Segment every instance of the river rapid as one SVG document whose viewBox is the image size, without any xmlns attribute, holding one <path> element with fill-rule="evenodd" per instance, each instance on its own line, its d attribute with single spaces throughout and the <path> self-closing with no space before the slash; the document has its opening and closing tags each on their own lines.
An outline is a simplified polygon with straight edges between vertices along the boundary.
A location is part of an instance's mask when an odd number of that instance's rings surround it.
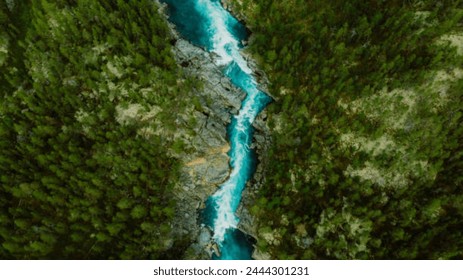
<svg viewBox="0 0 463 280">
<path fill-rule="evenodd" d="M 226 10 L 222 6 L 219 0 L 161 0 L 168 4 L 169 18 L 181 35 L 192 43 L 203 48 L 208 51 L 217 54 L 216 64 L 222 68 L 224 75 L 230 79 L 234 85 L 243 90 L 246 94 L 238 114 L 234 116 L 227 130 L 231 148 L 229 154 L 232 171 L 227 181 L 221 185 L 216 193 L 209 197 L 202 215 L 203 222 L 213 230 L 213 238 L 220 250 L 220 254 L 214 255 L 213 259 L 251 259 L 253 244 L 249 237 L 237 229 L 239 219 L 236 214 L 246 182 L 250 180 L 255 169 L 256 160 L 255 153 L 251 148 L 253 131 L 252 123 L 256 117 L 272 99 L 259 89 L 251 69 L 240 52 L 243 47 L 241 42 L 247 39 L 248 34 L 245 26 L 236 19 Z"/>
</svg>

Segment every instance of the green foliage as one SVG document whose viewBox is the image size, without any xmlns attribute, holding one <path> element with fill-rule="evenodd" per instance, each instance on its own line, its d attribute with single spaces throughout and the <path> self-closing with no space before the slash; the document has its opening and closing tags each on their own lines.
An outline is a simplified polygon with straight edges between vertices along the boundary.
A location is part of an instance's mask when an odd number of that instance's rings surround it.
<svg viewBox="0 0 463 280">
<path fill-rule="evenodd" d="M 11 11 L 0 1 L 1 38 L 6 40 L 7 57 L 2 57 L 0 83 L 0 237 L 0 257 L 14 259 L 125 259 L 160 258 L 168 248 L 164 240 L 170 236 L 174 205 L 172 189 L 177 177 L 177 162 L 166 152 L 173 147 L 181 150 L 182 143 L 158 132 L 174 126 L 176 111 L 161 108 L 183 109 L 185 96 L 190 90 L 189 84 L 181 85 L 176 81 L 181 75 L 172 56 L 169 31 L 154 2 L 149 0 L 131 1 L 65 1 L 16 1 L 15 9 Z"/>
<path fill-rule="evenodd" d="M 461 35 L 463 1 L 308 1 L 300 0 L 282 1 L 245 0 L 232 2 L 235 12 L 244 15 L 253 33 L 249 48 L 271 80 L 270 92 L 277 100 L 269 106 L 268 120 L 274 142 L 268 153 L 265 186 L 260 190 L 259 199 L 250 211 L 260 219 L 259 241 L 258 246 L 269 251 L 273 258 L 368 259 L 463 258 L 463 244 L 460 230 L 463 226 L 461 138 L 462 84 L 461 54 L 457 56 L 456 47 L 442 41 L 443 35 Z M 269 240 L 269 231 L 276 241 L 266 242 L 261 239 Z"/>
</svg>

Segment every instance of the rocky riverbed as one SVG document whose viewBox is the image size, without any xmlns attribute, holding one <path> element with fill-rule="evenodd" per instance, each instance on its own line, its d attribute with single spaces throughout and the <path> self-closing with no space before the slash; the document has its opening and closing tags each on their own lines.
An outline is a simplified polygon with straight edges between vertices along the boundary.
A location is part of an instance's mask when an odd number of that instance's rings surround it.
<svg viewBox="0 0 463 280">
<path fill-rule="evenodd" d="M 190 113 L 195 123 L 193 127 L 193 136 L 188 137 L 190 150 L 177 156 L 183 163 L 180 180 L 175 191 L 177 202 L 176 217 L 173 226 L 173 240 L 182 240 L 190 244 L 184 256 L 185 259 L 209 259 L 215 249 L 211 239 L 212 234 L 209 229 L 200 223 L 199 215 L 204 203 L 228 177 L 231 170 L 227 153 L 230 147 L 227 141 L 227 127 L 231 120 L 232 115 L 237 113 L 245 96 L 244 92 L 233 85 L 229 79 L 223 76 L 221 68 L 214 63 L 215 59 L 214 55 L 179 37 L 173 25 L 169 24 L 174 38 L 174 45 L 173 50 L 177 62 L 181 67 L 186 75 L 200 80 L 203 86 L 191 92 L 191 97 L 199 102 Z M 239 228 L 246 233 L 256 237 L 255 222 L 247 209 L 251 205 L 257 190 L 264 179 L 264 167 L 266 150 L 270 142 L 268 130 L 265 121 L 267 115 L 263 112 L 257 118 L 253 125 L 256 130 L 254 134 L 253 147 L 257 150 L 259 163 L 254 178 L 248 185 L 243 196 L 242 205 L 239 210 L 240 221 Z M 247 57 L 250 66 L 257 69 L 254 63 Z M 257 71 L 261 81 L 265 77 L 263 73 Z M 160 12 L 166 15 L 165 8 L 161 8 Z M 260 258 L 261 253 L 256 252 L 255 257 Z"/>
</svg>

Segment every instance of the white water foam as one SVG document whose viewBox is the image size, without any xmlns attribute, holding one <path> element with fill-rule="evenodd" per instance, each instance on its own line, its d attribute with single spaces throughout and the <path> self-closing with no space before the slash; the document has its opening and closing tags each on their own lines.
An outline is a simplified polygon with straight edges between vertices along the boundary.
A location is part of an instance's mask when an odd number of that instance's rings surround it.
<svg viewBox="0 0 463 280">
<path fill-rule="evenodd" d="M 234 61 L 243 72 L 249 75 L 249 81 L 246 81 L 246 90 L 247 96 L 238 115 L 234 117 L 236 121 L 234 130 L 231 134 L 232 154 L 232 165 L 233 169 L 229 178 L 211 198 L 217 203 L 217 217 L 214 222 L 214 239 L 219 243 L 223 241 L 227 229 L 236 228 L 239 221 L 235 214 L 238 206 L 242 191 L 246 183 L 247 172 L 245 164 L 250 161 L 250 148 L 246 141 L 249 136 L 247 132 L 248 128 L 254 120 L 258 113 L 258 109 L 253 106 L 257 101 L 259 92 L 255 79 L 250 75 L 252 72 L 245 59 L 241 56 L 239 41 L 235 39 L 232 33 L 229 29 L 235 19 L 231 17 L 218 1 L 214 2 L 207 0 L 198 0 L 196 4 L 196 9 L 201 13 L 207 14 L 207 18 L 211 20 L 208 30 L 211 34 L 213 46 L 212 51 L 218 54 L 219 58 L 217 62 L 220 65 L 228 65 Z M 238 138 L 245 137 L 244 141 Z"/>
<path fill-rule="evenodd" d="M 197 9 L 199 12 L 208 14 L 207 18 L 211 18 L 211 24 L 208 30 L 212 33 L 213 43 L 213 47 L 212 51 L 218 54 L 220 58 L 218 61 L 218 65 L 227 65 L 233 61 L 238 64 L 242 71 L 250 75 L 252 72 L 245 60 L 241 55 L 239 51 L 239 41 L 235 39 L 233 35 L 228 28 L 230 21 L 234 20 L 221 5 L 220 2 L 213 2 L 209 0 L 197 0 Z"/>
</svg>

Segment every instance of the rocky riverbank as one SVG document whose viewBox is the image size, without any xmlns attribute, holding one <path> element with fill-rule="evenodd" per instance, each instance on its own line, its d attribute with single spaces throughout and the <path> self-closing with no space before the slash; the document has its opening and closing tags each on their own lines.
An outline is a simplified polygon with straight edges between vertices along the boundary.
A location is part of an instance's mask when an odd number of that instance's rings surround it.
<svg viewBox="0 0 463 280">
<path fill-rule="evenodd" d="M 265 182 L 265 167 L 268 161 L 267 152 L 271 144 L 271 139 L 270 130 L 267 125 L 267 114 L 265 109 L 257 117 L 253 124 L 255 129 L 253 143 L 253 148 L 256 149 L 258 164 L 252 180 L 248 183 L 246 188 L 243 193 L 241 204 L 237 214 L 240 218 L 239 229 L 252 236 L 257 240 L 259 239 L 258 226 L 259 222 L 250 212 L 251 207 L 255 204 L 258 191 Z M 242 53 L 253 72 L 260 89 L 269 95 L 275 100 L 275 97 L 269 93 L 269 88 L 270 82 L 267 76 L 258 66 L 256 62 L 246 50 L 245 48 Z M 221 0 L 222 5 L 239 20 L 252 32 L 252 26 L 246 24 L 247 20 L 245 14 L 235 5 L 242 6 L 242 1 Z M 253 259 L 271 259 L 268 253 L 259 251 L 256 247 L 253 254 Z M 245 44 L 252 42 L 253 36 L 251 32 L 249 39 Z"/>
<path fill-rule="evenodd" d="M 254 132 L 253 147 L 256 151 L 258 162 L 253 178 L 247 185 L 243 192 L 242 200 L 239 208 L 237 214 L 240 219 L 238 226 L 239 229 L 247 234 L 253 236 L 257 241 L 259 237 L 258 226 L 258 220 L 251 214 L 250 209 L 255 203 L 259 189 L 261 188 L 265 181 L 265 167 L 268 161 L 267 152 L 271 143 L 271 139 L 269 131 L 266 121 L 267 116 L 265 110 L 256 118 L 253 124 L 255 130 Z M 253 259 L 269 259 L 270 257 L 266 252 L 262 252 L 255 248 L 253 255 Z"/>
<path fill-rule="evenodd" d="M 209 259 L 215 249 L 212 242 L 210 230 L 202 225 L 199 220 L 199 215 L 207 198 L 214 193 L 221 184 L 228 178 L 230 171 L 228 152 L 229 148 L 226 135 L 226 129 L 231 120 L 232 115 L 237 114 L 245 95 L 245 93 L 233 85 L 228 78 L 224 77 L 220 67 L 216 65 L 214 55 L 190 43 L 179 36 L 173 25 L 169 23 L 170 28 L 174 37 L 173 41 L 174 45 L 173 50 L 177 62 L 181 67 L 186 76 L 201 80 L 202 87 L 191 92 L 192 103 L 195 103 L 190 113 L 192 122 L 193 136 L 189 136 L 188 152 L 181 153 L 176 156 L 183 162 L 180 181 L 175 191 L 177 201 L 176 218 L 173 225 L 174 240 L 182 240 L 191 244 L 184 255 L 184 259 Z M 253 180 L 245 191 L 242 204 L 239 210 L 240 221 L 239 228 L 243 231 L 253 236 L 257 236 L 255 229 L 253 217 L 249 214 L 248 207 L 252 202 L 256 191 L 264 180 L 263 164 L 259 164 Z M 255 132 L 254 136 L 253 147 L 257 150 L 259 162 L 265 163 L 265 152 L 270 142 L 268 130 L 265 121 L 265 112 L 262 112 L 254 122 Z M 257 70 L 255 64 L 247 57 L 250 66 Z M 160 13 L 167 15 L 165 8 L 161 5 Z M 265 77 L 263 73 L 256 71 L 258 76 Z M 262 89 L 266 89 L 265 85 Z"/>
</svg>

